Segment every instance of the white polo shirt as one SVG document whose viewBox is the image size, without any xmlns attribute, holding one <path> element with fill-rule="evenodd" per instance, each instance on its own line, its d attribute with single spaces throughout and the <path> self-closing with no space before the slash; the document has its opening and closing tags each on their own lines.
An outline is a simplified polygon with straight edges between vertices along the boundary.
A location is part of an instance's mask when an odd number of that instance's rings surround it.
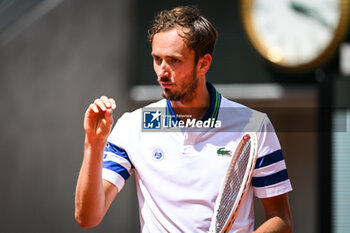
<svg viewBox="0 0 350 233">
<path fill-rule="evenodd" d="M 201 123 L 193 122 L 179 122 L 168 100 L 164 99 L 131 113 L 125 113 L 117 122 L 108 139 L 103 161 L 103 178 L 117 186 L 120 191 L 131 173 L 135 173 L 140 216 L 141 232 L 145 233 L 168 232 L 208 232 L 219 188 L 232 155 L 241 138 L 245 132 L 257 132 L 258 138 L 258 158 L 253 175 L 251 186 L 237 218 L 230 232 L 251 232 L 254 228 L 253 194 L 259 198 L 266 198 L 282 194 L 292 190 L 279 142 L 270 121 L 266 115 L 234 102 L 228 100 L 220 95 L 209 82 L 207 86 L 210 94 L 211 104 Z"/>
</svg>

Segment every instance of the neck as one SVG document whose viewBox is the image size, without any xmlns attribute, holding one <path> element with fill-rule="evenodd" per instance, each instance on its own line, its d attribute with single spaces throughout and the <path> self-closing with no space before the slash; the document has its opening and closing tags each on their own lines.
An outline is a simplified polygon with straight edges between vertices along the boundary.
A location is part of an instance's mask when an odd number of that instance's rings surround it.
<svg viewBox="0 0 350 233">
<path fill-rule="evenodd" d="M 204 81 L 200 82 L 199 83 L 198 87 L 193 94 L 190 99 L 186 99 L 178 101 L 171 101 L 171 105 L 177 115 L 179 115 L 186 116 L 182 118 L 201 119 L 202 119 L 206 112 L 207 112 L 210 105 L 210 96 L 206 86 L 205 78 Z"/>
</svg>

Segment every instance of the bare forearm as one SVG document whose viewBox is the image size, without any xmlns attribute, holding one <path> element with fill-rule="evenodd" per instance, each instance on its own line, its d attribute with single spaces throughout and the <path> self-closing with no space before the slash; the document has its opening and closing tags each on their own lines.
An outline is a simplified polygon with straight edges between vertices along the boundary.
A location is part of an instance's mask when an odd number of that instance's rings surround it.
<svg viewBox="0 0 350 233">
<path fill-rule="evenodd" d="M 92 142 L 86 139 L 85 144 L 84 157 L 78 180 L 76 190 L 76 205 L 75 214 L 77 222 L 83 227 L 92 227 L 98 224 L 101 220 L 104 215 L 105 209 L 105 196 L 102 181 L 102 163 L 103 151 L 105 144 L 105 140 L 96 141 Z"/>
<path fill-rule="evenodd" d="M 275 216 L 276 217 L 273 217 L 264 222 L 254 233 L 288 233 L 292 232 L 292 227 L 290 222 L 288 221 L 286 221 L 279 217 Z"/>
<path fill-rule="evenodd" d="M 102 181 L 102 164 L 104 148 L 113 123 L 113 117 L 112 113 L 116 106 L 115 100 L 105 96 L 101 96 L 101 98 L 95 100 L 88 108 L 85 113 L 84 120 L 85 140 L 84 157 L 77 184 L 76 191 L 75 217 L 80 226 L 85 228 L 97 226 L 100 223 L 108 208 L 118 191 L 112 184 L 106 184 L 106 181 Z"/>
<path fill-rule="evenodd" d="M 288 194 L 287 193 L 273 197 L 261 199 L 265 211 L 265 215 L 266 221 L 254 232 L 257 233 L 288 233 L 292 232 L 292 217 L 290 211 L 289 203 L 288 198 Z"/>
</svg>

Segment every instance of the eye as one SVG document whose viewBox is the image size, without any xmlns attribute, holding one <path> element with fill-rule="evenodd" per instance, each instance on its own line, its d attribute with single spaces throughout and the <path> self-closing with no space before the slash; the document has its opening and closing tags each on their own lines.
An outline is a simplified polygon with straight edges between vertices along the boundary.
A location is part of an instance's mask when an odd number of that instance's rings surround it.
<svg viewBox="0 0 350 233">
<path fill-rule="evenodd" d="M 177 63 L 182 62 L 178 59 L 174 58 L 172 60 L 173 63 Z"/>
<path fill-rule="evenodd" d="M 160 64 L 162 61 L 162 59 L 158 56 L 153 56 L 154 62 L 158 64 Z"/>
</svg>

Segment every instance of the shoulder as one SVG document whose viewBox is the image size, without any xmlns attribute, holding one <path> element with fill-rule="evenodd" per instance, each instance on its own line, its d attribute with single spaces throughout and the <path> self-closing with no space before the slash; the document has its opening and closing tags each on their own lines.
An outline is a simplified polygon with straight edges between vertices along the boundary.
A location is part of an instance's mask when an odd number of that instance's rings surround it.
<svg viewBox="0 0 350 233">
<path fill-rule="evenodd" d="M 256 131 L 256 132 L 260 131 L 262 126 L 268 119 L 266 113 L 261 112 L 251 108 L 247 106 L 228 99 L 224 97 L 222 97 L 220 108 L 219 117 L 223 122 L 229 122 L 239 128 L 245 132 L 252 132 Z"/>
<path fill-rule="evenodd" d="M 249 107 L 240 103 L 230 100 L 225 97 L 222 96 L 221 105 L 220 107 L 223 108 L 232 108 L 243 113 L 246 112 L 244 113 L 250 114 L 254 112 L 255 115 L 259 115 L 262 117 L 267 115 L 264 113 Z"/>
</svg>

